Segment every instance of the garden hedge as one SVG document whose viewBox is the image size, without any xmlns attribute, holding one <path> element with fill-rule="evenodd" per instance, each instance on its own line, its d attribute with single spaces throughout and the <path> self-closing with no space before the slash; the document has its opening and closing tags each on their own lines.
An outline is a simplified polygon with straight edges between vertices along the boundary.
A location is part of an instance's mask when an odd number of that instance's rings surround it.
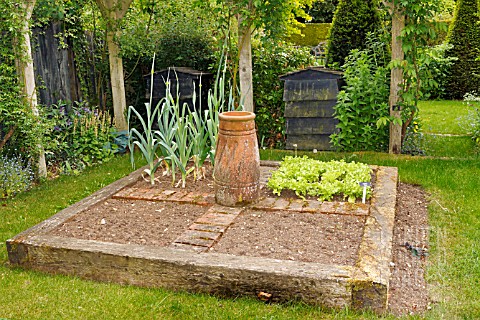
<svg viewBox="0 0 480 320">
<path fill-rule="evenodd" d="M 467 92 L 478 92 L 480 85 L 480 61 L 478 61 L 480 45 L 480 19 L 478 15 L 478 5 L 477 0 L 458 0 L 452 23 L 451 23 L 449 32 L 447 36 L 447 42 L 453 45 L 453 48 L 446 52 L 446 57 L 455 57 L 459 59 L 453 62 L 447 82 L 447 91 L 446 93 L 449 98 L 458 99 L 462 98 Z"/>
<path fill-rule="evenodd" d="M 328 37 L 327 52 L 327 65 L 333 65 L 342 66 L 346 58 L 352 49 L 364 49 L 366 44 L 366 36 L 369 32 L 373 32 L 379 29 L 381 25 L 380 15 L 378 9 L 378 4 L 377 0 L 340 0 L 338 4 Z"/>
</svg>

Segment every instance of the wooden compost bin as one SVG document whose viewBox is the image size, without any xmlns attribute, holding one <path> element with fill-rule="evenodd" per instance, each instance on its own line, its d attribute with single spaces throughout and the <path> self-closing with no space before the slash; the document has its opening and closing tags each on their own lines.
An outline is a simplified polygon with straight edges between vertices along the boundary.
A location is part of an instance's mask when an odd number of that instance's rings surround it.
<svg viewBox="0 0 480 320">
<path fill-rule="evenodd" d="M 170 88 L 170 92 L 176 100 L 178 91 L 180 105 L 187 103 L 192 111 L 193 105 L 192 101 L 194 90 L 196 93 L 196 108 L 200 109 L 200 102 L 203 109 L 207 108 L 207 104 L 208 90 L 210 89 L 213 76 L 211 73 L 204 72 L 184 67 L 169 67 L 169 68 L 154 72 L 153 83 L 153 92 L 152 103 L 155 107 L 159 101 L 166 96 L 166 82 L 169 81 L 171 85 Z M 148 101 L 150 95 L 151 79 L 151 75 L 145 75 L 144 78 L 146 82 L 146 92 L 145 96 Z M 201 85 L 201 95 L 200 92 L 200 83 Z"/>
<path fill-rule="evenodd" d="M 284 87 L 284 92 L 286 127 L 286 149 L 313 150 L 332 150 L 329 137 L 335 130 L 336 125 L 338 121 L 333 117 L 334 111 L 334 107 L 337 101 L 337 95 L 342 85 L 342 73 L 340 72 L 318 67 L 311 67 L 304 70 L 297 71 L 281 76 L 280 79 L 285 82 Z"/>
</svg>

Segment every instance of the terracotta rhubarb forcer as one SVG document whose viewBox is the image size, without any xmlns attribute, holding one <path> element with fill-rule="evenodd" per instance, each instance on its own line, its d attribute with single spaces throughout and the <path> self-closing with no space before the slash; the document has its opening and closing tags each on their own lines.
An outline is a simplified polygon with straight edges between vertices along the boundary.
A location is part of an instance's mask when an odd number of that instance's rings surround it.
<svg viewBox="0 0 480 320">
<path fill-rule="evenodd" d="M 215 156 L 214 177 L 214 186 L 216 201 L 219 204 L 227 206 L 237 206 L 250 203 L 255 201 L 259 198 L 260 160 L 254 120 L 256 115 L 250 112 L 240 111 L 233 111 L 219 114 L 219 132 Z"/>
</svg>

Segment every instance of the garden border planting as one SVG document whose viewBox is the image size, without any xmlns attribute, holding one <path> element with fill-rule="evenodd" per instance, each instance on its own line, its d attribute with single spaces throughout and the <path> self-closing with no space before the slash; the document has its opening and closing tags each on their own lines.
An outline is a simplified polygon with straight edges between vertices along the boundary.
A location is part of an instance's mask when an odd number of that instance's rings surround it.
<svg viewBox="0 0 480 320">
<path fill-rule="evenodd" d="M 397 167 L 376 167 L 376 185 L 369 205 L 359 205 L 363 214 L 369 210 L 356 266 L 324 264 L 212 253 L 207 250 L 184 250 L 183 246 L 160 247 L 111 243 L 53 236 L 48 233 L 78 213 L 102 201 L 111 198 L 121 190 L 134 184 L 141 176 L 142 168 L 115 182 L 7 241 L 7 247 L 10 263 L 14 266 L 55 274 L 72 275 L 87 279 L 148 287 L 156 287 L 229 296 L 245 295 L 276 302 L 299 300 L 307 303 L 339 308 L 347 306 L 360 309 L 369 308 L 380 313 L 386 311 L 392 256 L 392 245 L 398 178 Z M 349 214 L 349 205 L 334 205 L 335 213 Z M 262 162 L 262 172 L 268 172 L 273 163 Z M 300 206 L 290 206 L 290 210 L 301 210 Z M 260 202 L 251 206 L 266 207 Z M 317 202 L 318 210 L 322 210 L 322 204 Z M 329 203 L 323 203 L 325 209 Z"/>
</svg>

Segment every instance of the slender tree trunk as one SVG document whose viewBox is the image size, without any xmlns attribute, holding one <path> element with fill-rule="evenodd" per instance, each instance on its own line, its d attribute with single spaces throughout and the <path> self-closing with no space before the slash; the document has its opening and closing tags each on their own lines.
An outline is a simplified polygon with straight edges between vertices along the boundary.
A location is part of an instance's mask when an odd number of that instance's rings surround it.
<svg viewBox="0 0 480 320">
<path fill-rule="evenodd" d="M 400 154 L 402 145 L 402 127 L 401 120 L 402 111 L 400 106 L 399 106 L 401 85 L 403 82 L 403 70 L 400 68 L 392 68 L 391 73 L 390 96 L 389 98 L 390 114 L 398 123 L 390 123 L 389 153 Z M 402 42 L 400 35 L 405 26 L 405 16 L 395 8 L 393 2 L 389 3 L 390 9 L 393 13 L 392 18 L 392 61 L 400 61 L 404 60 L 404 53 L 402 47 Z"/>
<path fill-rule="evenodd" d="M 22 43 L 21 50 L 24 52 L 18 52 L 19 56 L 17 58 L 17 67 L 19 78 L 19 82 L 23 84 L 23 88 L 25 96 L 33 114 L 38 117 L 39 116 L 35 79 L 30 37 L 30 28 L 29 23 L 32 15 L 36 0 L 22 2 L 23 9 L 25 10 L 25 18 L 21 31 L 23 38 L 19 43 Z M 38 162 L 38 166 L 37 177 L 46 177 L 47 173 L 44 149 L 40 144 L 39 146 L 40 152 Z"/>
<path fill-rule="evenodd" d="M 251 27 L 249 26 L 247 27 L 242 25 L 242 19 L 240 16 L 238 20 L 239 24 L 239 41 L 238 39 L 239 46 L 239 71 L 240 85 L 241 99 L 243 100 L 244 110 L 247 111 L 254 112 L 253 93 L 252 61 L 251 36 Z"/>
<path fill-rule="evenodd" d="M 107 42 L 109 54 L 110 71 L 110 75 L 112 90 L 112 96 L 115 122 L 115 126 L 118 131 L 128 130 L 126 116 L 126 98 L 124 82 L 123 62 L 120 53 L 120 48 L 116 40 L 116 36 L 120 35 L 120 30 L 119 23 L 126 13 L 133 0 L 95 0 L 103 16 L 107 21 Z"/>
<path fill-rule="evenodd" d="M 128 129 L 128 127 L 125 115 L 126 109 L 126 98 L 124 82 L 123 60 L 120 56 L 120 48 L 118 44 L 115 40 L 115 32 L 111 31 L 107 31 L 107 41 L 109 53 L 110 74 L 111 78 L 112 96 L 114 112 L 115 126 L 119 131 Z"/>
</svg>

